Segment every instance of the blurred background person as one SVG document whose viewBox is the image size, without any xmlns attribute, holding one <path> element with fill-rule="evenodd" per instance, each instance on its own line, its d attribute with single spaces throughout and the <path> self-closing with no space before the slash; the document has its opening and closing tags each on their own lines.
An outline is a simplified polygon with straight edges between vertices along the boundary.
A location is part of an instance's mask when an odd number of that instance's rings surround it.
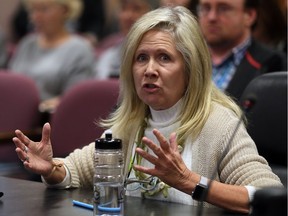
<svg viewBox="0 0 288 216">
<path fill-rule="evenodd" d="M 100 40 L 104 37 L 111 33 L 110 30 L 105 27 L 106 20 L 106 16 L 105 5 L 104 0 L 81 0 L 83 7 L 82 11 L 80 15 L 74 19 L 69 21 L 69 26 L 68 24 L 70 30 L 81 35 L 90 41 L 94 46 Z M 33 30 L 33 26 L 29 20 L 29 16 L 23 1 L 19 3 L 17 10 L 14 13 L 11 20 L 12 35 L 11 42 L 16 44 L 25 36 Z"/>
<path fill-rule="evenodd" d="M 213 65 L 213 79 L 216 85 L 235 99 L 239 100 L 244 90 L 249 82 L 256 77 L 264 73 L 278 71 L 287 71 L 287 61 L 284 53 L 277 52 L 262 45 L 252 38 L 252 30 L 256 23 L 259 4 L 258 0 L 199 0 L 197 11 L 201 28 L 209 47 Z"/>
<path fill-rule="evenodd" d="M 104 48 L 100 48 L 96 53 L 100 54 L 96 61 L 95 72 L 95 78 L 100 79 L 114 78 L 118 78 L 120 73 L 121 51 L 122 45 L 125 38 L 131 27 L 141 16 L 149 11 L 158 7 L 160 3 L 156 0 L 121 0 L 121 9 L 119 13 L 119 20 L 120 32 L 112 36 L 114 40 L 114 42 L 112 46 L 101 51 L 99 50 Z M 108 38 L 106 39 L 110 41 L 112 39 Z"/>
<path fill-rule="evenodd" d="M 105 10 L 104 0 L 82 0 L 83 4 L 83 10 L 81 14 L 75 23 L 76 23 L 74 30 L 77 34 L 78 33 L 86 38 L 91 41 L 93 46 L 95 46 L 99 40 L 106 36 L 110 32 L 105 31 L 105 25 L 104 27 L 105 19 Z"/>
<path fill-rule="evenodd" d="M 6 38 L 1 28 L 0 29 L 0 69 L 2 68 L 6 68 L 7 59 L 7 55 Z"/>
<path fill-rule="evenodd" d="M 160 5 L 163 6 L 172 6 L 170 5 L 179 6 L 183 6 L 187 8 L 195 15 L 197 15 L 196 11 L 197 5 L 199 0 L 160 0 Z"/>
<path fill-rule="evenodd" d="M 30 34 L 21 41 L 8 67 L 14 72 L 24 74 L 32 78 L 36 83 L 38 87 L 42 102 L 39 107 L 43 111 L 50 111 L 55 109 L 59 102 L 61 96 L 68 88 L 81 81 L 86 79 L 90 79 L 93 75 L 94 54 L 91 45 L 84 39 L 69 32 L 66 24 L 80 15 L 82 7 L 81 1 L 77 0 L 25 0 L 25 4 L 28 10 L 31 21 L 35 30 L 35 34 Z"/>
<path fill-rule="evenodd" d="M 253 30 L 253 35 L 256 39 L 272 48 L 283 51 L 287 54 L 287 0 L 274 0 L 270 1 L 264 0 L 260 0 L 258 15 L 258 21 L 256 26 Z"/>
</svg>

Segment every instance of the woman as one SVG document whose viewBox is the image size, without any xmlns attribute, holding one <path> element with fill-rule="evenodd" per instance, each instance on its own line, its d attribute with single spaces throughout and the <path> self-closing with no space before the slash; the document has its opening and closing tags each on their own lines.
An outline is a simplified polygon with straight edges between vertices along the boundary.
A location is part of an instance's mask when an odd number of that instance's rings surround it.
<svg viewBox="0 0 288 216">
<path fill-rule="evenodd" d="M 80 81 L 93 77 L 93 73 L 94 55 L 92 49 L 86 40 L 75 35 L 70 32 L 67 27 L 67 23 L 78 17 L 81 11 L 82 5 L 80 0 L 25 0 L 26 5 L 33 25 L 35 28 L 35 34 L 31 34 L 21 41 L 13 59 L 10 64 L 10 69 L 16 73 L 21 73 L 30 77 L 35 81 L 39 89 L 40 96 L 42 100 L 40 107 L 44 110 L 53 110 L 59 102 L 60 96 L 70 87 Z"/>
<path fill-rule="evenodd" d="M 123 42 L 131 27 L 135 22 L 136 20 L 149 11 L 158 7 L 158 1 L 156 0 L 150 1 L 152 0 L 120 0 L 121 7 L 118 15 L 120 31 L 108 37 L 99 43 L 101 45 L 96 49 L 98 55 L 97 60 L 95 66 L 95 78 L 100 79 L 119 78 L 121 61 L 121 51 Z M 105 49 L 105 44 L 112 42 L 113 41 L 113 45 Z"/>
<path fill-rule="evenodd" d="M 115 137 L 122 139 L 125 145 L 127 182 L 130 178 L 149 179 L 150 175 L 158 178 L 156 187 L 151 191 L 145 191 L 134 190 L 128 183 L 127 190 L 128 195 L 164 200 L 192 205 L 197 205 L 196 188 L 201 178 L 207 185 L 207 178 L 214 178 L 205 201 L 217 206 L 240 212 L 249 212 L 249 199 L 253 194 L 254 188 L 273 185 L 281 186 L 279 178 L 272 172 L 265 159 L 259 156 L 255 146 L 242 123 L 234 138 L 227 154 L 223 153 L 224 149 L 238 122 L 241 112 L 238 106 L 229 98 L 222 93 L 211 83 L 211 65 L 208 49 L 196 21 L 188 10 L 181 6 L 173 8 L 161 8 L 148 13 L 137 21 L 128 35 L 124 48 L 120 78 L 121 86 L 121 101 L 118 108 L 109 119 L 101 123 L 103 127 L 112 129 Z M 31 141 L 18 130 L 14 139 L 18 156 L 23 162 L 26 168 L 43 176 L 44 181 L 51 186 L 58 187 L 78 187 L 92 184 L 93 174 L 93 161 L 94 143 L 90 144 L 81 150 L 77 150 L 64 159 L 53 160 L 50 139 L 50 124 L 44 124 L 42 140 L 39 144 Z M 213 175 L 216 165 L 223 154 L 224 158 L 220 161 L 215 179 Z M 190 198 L 193 191 L 195 200 Z"/>
</svg>

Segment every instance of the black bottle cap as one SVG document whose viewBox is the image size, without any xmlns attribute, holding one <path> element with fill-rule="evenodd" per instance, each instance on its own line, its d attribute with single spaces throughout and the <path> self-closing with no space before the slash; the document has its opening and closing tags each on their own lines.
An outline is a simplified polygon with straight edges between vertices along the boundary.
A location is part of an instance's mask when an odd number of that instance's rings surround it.
<svg viewBox="0 0 288 216">
<path fill-rule="evenodd" d="M 95 142 L 95 148 L 98 149 L 122 149 L 122 140 L 120 139 L 113 139 L 112 137 L 112 133 L 109 129 L 108 131 L 105 131 L 105 138 L 96 139 Z"/>
</svg>

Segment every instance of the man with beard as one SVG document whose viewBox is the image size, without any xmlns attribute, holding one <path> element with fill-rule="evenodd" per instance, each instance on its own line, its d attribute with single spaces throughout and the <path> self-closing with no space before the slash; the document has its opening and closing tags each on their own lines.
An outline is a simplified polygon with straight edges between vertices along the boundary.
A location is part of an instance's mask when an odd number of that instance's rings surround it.
<svg viewBox="0 0 288 216">
<path fill-rule="evenodd" d="M 233 97 L 237 100 L 241 97 L 242 93 L 249 82 L 256 77 L 264 73 L 287 70 L 286 59 L 285 54 L 269 49 L 252 38 L 252 30 L 257 24 L 257 10 L 259 6 L 259 2 L 255 0 L 200 0 L 197 11 L 201 28 L 209 47 L 213 65 L 213 79 L 215 84 L 221 89 Z"/>
</svg>

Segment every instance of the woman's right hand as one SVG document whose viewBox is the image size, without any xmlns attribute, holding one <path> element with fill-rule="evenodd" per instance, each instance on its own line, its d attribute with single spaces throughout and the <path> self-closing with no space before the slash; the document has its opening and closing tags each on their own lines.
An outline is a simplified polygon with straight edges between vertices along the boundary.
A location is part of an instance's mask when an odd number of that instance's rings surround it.
<svg viewBox="0 0 288 216">
<path fill-rule="evenodd" d="M 35 142 L 31 140 L 26 136 L 19 130 L 15 130 L 16 137 L 13 138 L 13 142 L 15 143 L 16 147 L 16 152 L 20 160 L 22 161 L 25 168 L 30 171 L 43 176 L 48 176 L 52 172 L 53 166 L 53 154 L 50 136 L 51 132 L 51 128 L 49 123 L 45 123 L 42 130 L 42 138 L 40 142 Z"/>
</svg>

